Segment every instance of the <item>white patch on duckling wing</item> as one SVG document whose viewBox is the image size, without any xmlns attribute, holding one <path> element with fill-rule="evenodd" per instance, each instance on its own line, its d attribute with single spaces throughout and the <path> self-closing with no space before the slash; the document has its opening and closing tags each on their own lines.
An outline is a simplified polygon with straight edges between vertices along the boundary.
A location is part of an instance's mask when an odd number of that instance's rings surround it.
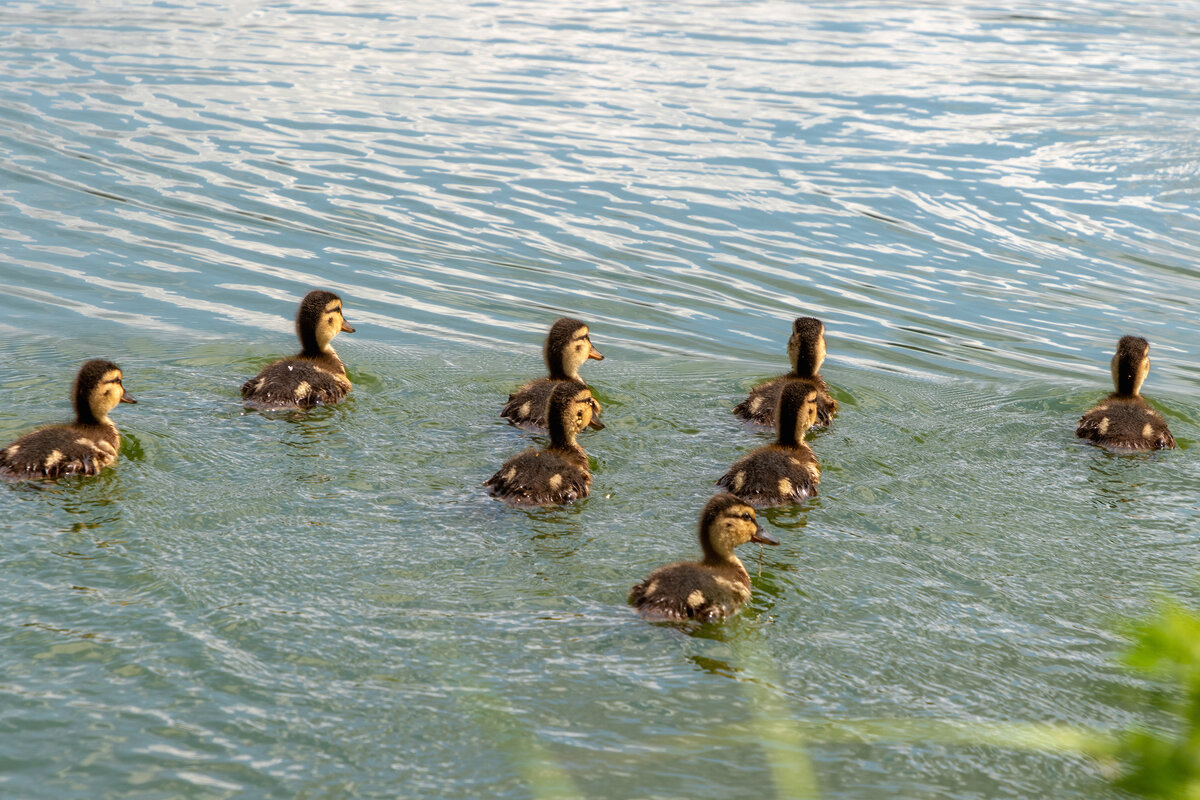
<svg viewBox="0 0 1200 800">
<path fill-rule="evenodd" d="M 696 589 L 689 594 L 686 600 L 687 606 L 692 609 L 696 609 L 705 604 L 706 600 L 702 590 Z"/>
</svg>

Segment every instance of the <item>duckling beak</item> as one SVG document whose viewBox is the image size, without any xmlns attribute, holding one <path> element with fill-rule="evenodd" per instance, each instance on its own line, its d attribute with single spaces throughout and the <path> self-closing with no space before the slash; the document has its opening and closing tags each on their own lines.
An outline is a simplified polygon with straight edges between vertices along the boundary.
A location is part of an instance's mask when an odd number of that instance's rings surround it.
<svg viewBox="0 0 1200 800">
<path fill-rule="evenodd" d="M 774 536 L 764 530 L 759 523 L 757 532 L 751 537 L 751 541 L 756 543 L 774 545 L 779 545 L 780 541 Z"/>
<path fill-rule="evenodd" d="M 120 403 L 137 404 L 137 400 L 127 392 L 123 390 L 122 396 L 119 401 Z"/>
<path fill-rule="evenodd" d="M 590 349 L 587 357 L 588 359 L 603 360 L 604 356 L 592 346 Z"/>
<path fill-rule="evenodd" d="M 589 427 L 596 430 L 603 430 L 606 426 L 597 418 L 594 415 L 589 423 Z"/>
<path fill-rule="evenodd" d="M 355 328 L 353 327 L 343 318 L 340 330 L 342 332 L 351 333 L 355 333 Z"/>
</svg>

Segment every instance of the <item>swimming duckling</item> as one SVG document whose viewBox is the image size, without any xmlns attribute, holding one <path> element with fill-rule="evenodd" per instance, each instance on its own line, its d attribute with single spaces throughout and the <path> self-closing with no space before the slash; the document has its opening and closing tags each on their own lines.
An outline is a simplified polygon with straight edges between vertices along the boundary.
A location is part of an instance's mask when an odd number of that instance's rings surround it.
<svg viewBox="0 0 1200 800">
<path fill-rule="evenodd" d="M 552 390 L 544 415 L 549 424 L 550 446 L 543 450 L 529 449 L 507 460 L 496 474 L 483 483 L 491 495 L 516 505 L 548 505 L 565 503 L 589 496 L 591 481 L 586 453 L 576 442 L 576 435 L 591 422 L 598 407 L 589 390 L 571 381 L 558 381 Z"/>
<path fill-rule="evenodd" d="M 774 423 L 778 397 L 786 380 L 801 378 L 813 381 L 818 391 L 818 425 L 827 426 L 838 411 L 838 403 L 832 396 L 819 372 L 826 355 L 823 323 L 812 317 L 802 317 L 795 320 L 787 349 L 792 368 L 791 372 L 761 384 L 753 388 L 745 401 L 734 407 L 733 413 L 740 418 L 768 427 Z"/>
<path fill-rule="evenodd" d="M 123 388 L 121 370 L 115 363 L 105 360 L 90 360 L 82 365 L 73 387 L 73 404 L 76 416 L 75 423 L 41 428 L 24 435 L 0 450 L 0 475 L 17 478 L 55 478 L 66 475 L 93 475 L 116 460 L 120 445 L 120 434 L 107 414 L 119 403 L 137 403 Z"/>
<path fill-rule="evenodd" d="M 352 388 L 343 363 L 331 345 L 331 340 L 340 332 L 355 333 L 343 316 L 342 301 L 336 294 L 327 291 L 315 290 L 308 293 L 300 303 L 296 319 L 296 329 L 303 348 L 296 356 L 275 361 L 242 386 L 242 396 L 245 401 L 260 407 L 276 409 L 297 407 L 310 408 L 320 403 L 329 404 L 340 402 Z"/>
<path fill-rule="evenodd" d="M 680 562 L 658 568 L 630 590 L 628 601 L 644 619 L 654 621 L 699 620 L 705 622 L 716 621 L 735 613 L 751 595 L 751 580 L 742 563 L 734 553 L 736 547 L 747 542 L 778 545 L 778 539 L 762 530 L 751 507 L 731 493 L 721 493 L 710 499 L 700 515 L 699 536 L 703 557 L 700 562 Z"/>
<path fill-rule="evenodd" d="M 757 449 L 735 462 L 716 483 L 756 507 L 774 506 L 800 502 L 816 494 L 820 475 L 819 466 L 811 450 L 803 441 L 804 432 L 816 422 L 818 412 L 819 388 L 810 380 L 792 379 L 785 382 L 779 397 L 777 419 L 777 439 L 775 443 Z"/>
<path fill-rule="evenodd" d="M 603 360 L 604 356 L 592 346 L 588 325 L 578 320 L 564 317 L 556 321 L 551 327 L 544 345 L 543 353 L 550 377 L 529 382 L 510 395 L 508 401 L 500 414 L 516 426 L 537 432 L 547 432 L 545 412 L 550 394 L 559 382 L 570 381 L 585 389 L 587 385 L 580 377 L 578 370 L 588 359 Z M 605 426 L 594 416 L 591 425 L 595 429 L 601 429 Z M 597 416 L 600 409 L 597 403 L 595 407 Z"/>
<path fill-rule="evenodd" d="M 1116 391 L 1108 396 L 1104 401 L 1083 415 L 1076 430 L 1076 435 L 1112 450 L 1125 451 L 1175 448 L 1175 442 L 1162 415 L 1151 407 L 1140 394 L 1140 389 L 1148 374 L 1150 363 L 1148 353 L 1149 345 L 1146 339 L 1134 336 L 1124 336 L 1119 341 L 1111 363 L 1112 375 Z"/>
</svg>

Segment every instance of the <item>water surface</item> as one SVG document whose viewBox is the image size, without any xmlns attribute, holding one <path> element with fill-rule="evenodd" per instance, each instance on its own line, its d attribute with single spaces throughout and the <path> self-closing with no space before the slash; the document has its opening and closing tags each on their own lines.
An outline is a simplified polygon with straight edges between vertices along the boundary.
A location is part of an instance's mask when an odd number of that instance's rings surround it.
<svg viewBox="0 0 1200 800">
<path fill-rule="evenodd" d="M 1143 612 L 1159 591 L 1192 594 L 1197 566 L 1197 368 L 1200 28 L 1188 3 L 1081 2 L 1069 6 L 887 3 L 347 3 L 336 9 L 290 3 L 22 3 L 0 8 L 0 236 L 4 243 L 0 439 L 67 415 L 70 379 L 86 357 L 116 359 L 139 403 L 113 412 L 125 435 L 120 462 L 97 478 L 0 487 L 0 788 L 13 797 L 794 797 L 810 766 L 822 798 L 1118 798 L 1095 764 L 1077 755 L 973 744 L 975 732 L 995 722 L 1061 723 L 1110 729 L 1131 723 L 1147 688 L 1117 668 L 1120 617 Z M 737 619 L 693 634 L 640 622 L 623 604 L 628 587 L 660 563 L 695 555 L 695 516 L 727 465 L 768 436 L 739 425 L 728 411 L 757 380 L 783 372 L 789 323 L 803 313 L 826 321 L 830 354 L 824 372 L 843 408 L 833 427 L 809 437 L 825 471 L 818 499 L 766 515 L 782 546 L 742 553 L 755 579 L 755 598 Z M 563 313 L 587 320 L 606 361 L 585 366 L 609 427 L 583 437 L 595 471 L 594 496 L 569 508 L 520 512 L 490 501 L 479 486 L 503 460 L 536 440 L 496 416 L 509 390 L 538 371 L 545 328 Z M 236 390 L 265 363 L 296 348 L 291 321 L 298 298 L 315 286 L 339 291 L 357 333 L 336 340 L 356 387 L 348 402 L 304 415 L 245 414 Z M 1108 390 L 1108 357 L 1126 332 L 1150 339 L 1154 366 L 1144 391 L 1167 416 L 1180 451 L 1115 457 L 1073 439 L 1076 418 Z M 862 731 L 883 721 L 897 736 L 876 740 Z"/>
</svg>

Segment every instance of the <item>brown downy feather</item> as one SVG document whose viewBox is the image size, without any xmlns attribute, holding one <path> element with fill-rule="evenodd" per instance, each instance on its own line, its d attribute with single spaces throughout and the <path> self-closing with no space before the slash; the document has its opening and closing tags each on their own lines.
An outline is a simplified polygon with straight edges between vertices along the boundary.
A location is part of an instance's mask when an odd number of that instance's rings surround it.
<svg viewBox="0 0 1200 800">
<path fill-rule="evenodd" d="M 103 360 L 91 360 L 82 365 L 75 382 L 72 395 L 76 419 L 74 423 L 41 428 L 24 435 L 0 450 L 0 474 L 12 478 L 26 479 L 55 478 L 68 475 L 93 475 L 116 461 L 120 446 L 119 430 L 107 415 L 119 403 L 137 403 L 123 388 L 121 370 L 114 362 Z"/>
<path fill-rule="evenodd" d="M 709 500 L 701 514 L 698 532 L 703 558 L 697 562 L 679 562 L 655 569 L 645 580 L 631 588 L 628 601 L 643 618 L 652 621 L 672 621 L 695 620 L 706 622 L 716 621 L 735 613 L 751 596 L 751 580 L 742 563 L 733 552 L 738 545 L 750 542 L 777 545 L 778 540 L 763 531 L 757 522 L 753 509 L 738 498 L 728 493 L 718 495 Z"/>
<path fill-rule="evenodd" d="M 508 459 L 484 485 L 492 496 L 515 505 L 558 505 L 586 497 L 590 494 L 591 477 L 586 454 L 576 441 L 577 434 L 590 423 L 597 406 L 588 389 L 569 381 L 560 381 L 553 389 L 544 414 L 549 424 L 550 445 L 542 450 L 530 449 Z"/>
<path fill-rule="evenodd" d="M 829 425 L 838 409 L 837 401 L 832 396 L 818 371 L 825 357 L 824 324 L 812 317 L 802 317 L 795 320 L 787 348 L 792 367 L 791 372 L 760 384 L 753 388 L 746 399 L 733 408 L 733 413 L 740 418 L 764 426 L 770 426 L 774 424 L 779 395 L 786 383 L 791 379 L 804 378 L 812 381 L 818 392 L 818 411 L 817 424 L 823 426 Z"/>
<path fill-rule="evenodd" d="M 1077 436 L 1114 451 L 1132 451 L 1175 448 L 1174 439 L 1163 416 L 1151 407 L 1141 395 L 1140 390 L 1149 372 L 1149 344 L 1143 337 L 1125 336 L 1120 339 L 1111 363 L 1111 369 L 1115 391 L 1100 404 L 1086 412 L 1081 418 L 1076 430 Z"/>
<path fill-rule="evenodd" d="M 587 388 L 587 384 L 579 377 L 578 370 L 588 359 L 603 360 L 603 356 L 591 345 L 589 326 L 578 320 L 564 317 L 555 322 L 548 333 L 543 349 L 543 355 L 550 377 L 527 383 L 511 394 L 500 414 L 513 424 L 528 430 L 545 433 L 547 429 L 545 411 L 551 394 L 559 383 L 572 382 L 581 388 Z M 591 426 L 596 429 L 601 429 L 605 426 L 594 417 Z"/>
<path fill-rule="evenodd" d="M 267 366 L 255 377 L 245 382 L 241 390 L 243 399 L 249 404 L 268 409 L 310 408 L 318 404 L 330 404 L 340 402 L 352 388 L 343 363 L 329 342 L 340 332 L 355 332 L 344 318 L 341 298 L 331 292 L 315 290 L 308 293 L 301 302 L 296 316 L 296 329 L 303 348 L 296 356 L 279 360 Z"/>
<path fill-rule="evenodd" d="M 815 421 L 817 414 L 818 390 L 812 380 L 790 379 L 782 389 L 777 409 L 777 439 L 775 443 L 757 449 L 735 462 L 716 483 L 756 508 L 798 503 L 816 494 L 820 476 L 819 466 L 812 452 L 803 441 L 804 434 Z"/>
</svg>

